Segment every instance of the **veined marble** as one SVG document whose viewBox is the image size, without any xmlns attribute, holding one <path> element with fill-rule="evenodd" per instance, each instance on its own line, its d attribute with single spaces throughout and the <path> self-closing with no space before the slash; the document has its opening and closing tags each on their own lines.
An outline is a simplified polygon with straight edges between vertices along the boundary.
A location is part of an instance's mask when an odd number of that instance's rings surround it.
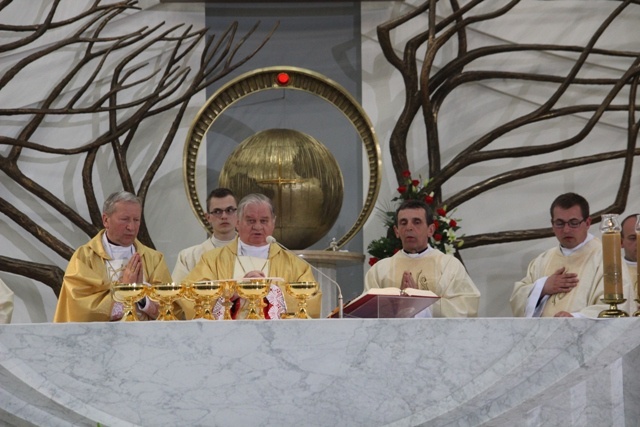
<svg viewBox="0 0 640 427">
<path fill-rule="evenodd" d="M 0 325 L 0 425 L 172 426 L 284 426 L 293 425 L 316 426 L 637 426 L 640 418 L 640 318 L 595 320 L 583 319 L 341 319 L 260 321 L 215 321 Z"/>
</svg>

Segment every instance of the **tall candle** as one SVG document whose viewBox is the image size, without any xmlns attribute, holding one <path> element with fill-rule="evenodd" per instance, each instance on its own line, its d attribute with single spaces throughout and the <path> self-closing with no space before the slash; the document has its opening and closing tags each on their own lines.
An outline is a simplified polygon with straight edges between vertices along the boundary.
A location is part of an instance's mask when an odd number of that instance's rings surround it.
<svg viewBox="0 0 640 427">
<path fill-rule="evenodd" d="M 604 298 L 609 299 L 618 297 L 622 297 L 623 293 L 622 268 L 621 247 L 621 236 L 619 232 L 606 232 L 602 234 L 603 257 L 604 279 Z"/>
</svg>

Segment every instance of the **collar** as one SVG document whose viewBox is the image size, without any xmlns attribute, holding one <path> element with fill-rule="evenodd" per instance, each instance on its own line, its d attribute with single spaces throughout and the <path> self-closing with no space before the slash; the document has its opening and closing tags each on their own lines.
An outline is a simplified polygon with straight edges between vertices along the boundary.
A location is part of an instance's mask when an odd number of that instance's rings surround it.
<svg viewBox="0 0 640 427">
<path fill-rule="evenodd" d="M 434 250 L 429 244 L 426 249 L 425 248 L 422 252 L 416 253 L 409 253 L 403 250 L 402 251 L 407 257 L 412 258 L 419 258 L 426 255 L 430 252 Z"/>
<path fill-rule="evenodd" d="M 584 241 L 575 247 L 571 249 L 562 247 L 560 244 L 559 247 L 561 251 L 564 256 L 568 256 L 571 255 L 579 250 L 583 247 L 589 242 L 594 239 L 594 236 L 590 233 L 588 233 L 587 236 Z"/>
<path fill-rule="evenodd" d="M 243 243 L 238 237 L 238 255 L 245 256 L 250 256 L 258 258 L 267 259 L 269 256 L 269 250 L 271 245 L 267 244 L 262 246 L 253 246 Z"/>
<path fill-rule="evenodd" d="M 102 235 L 102 241 L 103 247 L 110 258 L 115 260 L 120 259 L 127 259 L 131 257 L 135 252 L 135 248 L 133 244 L 126 247 L 117 245 L 112 243 L 108 240 L 106 232 L 105 231 Z"/>
<path fill-rule="evenodd" d="M 222 240 L 215 237 L 215 235 L 210 236 L 210 240 L 212 244 L 215 248 L 219 248 L 220 247 L 225 246 L 229 243 L 235 240 L 236 236 L 235 234 L 232 239 L 226 240 Z"/>
</svg>

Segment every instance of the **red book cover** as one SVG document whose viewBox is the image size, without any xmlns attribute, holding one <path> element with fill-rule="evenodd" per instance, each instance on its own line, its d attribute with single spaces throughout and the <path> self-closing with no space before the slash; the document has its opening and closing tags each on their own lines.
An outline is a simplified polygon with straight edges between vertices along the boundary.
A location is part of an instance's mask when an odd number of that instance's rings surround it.
<svg viewBox="0 0 640 427">
<path fill-rule="evenodd" d="M 437 301 L 440 297 L 430 291 L 426 291 L 414 289 L 407 289 L 402 291 L 398 288 L 380 288 L 373 289 L 348 303 L 343 309 L 344 317 L 359 318 L 409 318 L 424 310 Z M 330 317 L 337 317 L 339 313 L 335 312 Z"/>
</svg>

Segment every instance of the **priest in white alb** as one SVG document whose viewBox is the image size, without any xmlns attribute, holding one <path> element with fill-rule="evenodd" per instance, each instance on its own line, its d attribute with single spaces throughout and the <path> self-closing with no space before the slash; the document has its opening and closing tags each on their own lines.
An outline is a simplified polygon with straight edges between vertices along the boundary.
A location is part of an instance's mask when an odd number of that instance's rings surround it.
<svg viewBox="0 0 640 427">
<path fill-rule="evenodd" d="M 553 201 L 550 210 L 552 228 L 559 244 L 536 257 L 529 265 L 526 276 L 520 281 L 515 283 L 510 302 L 514 316 L 521 317 L 597 317 L 600 312 L 610 307 L 601 301 L 604 293 L 602 244 L 600 240 L 588 232 L 592 221 L 589 215 L 589 204 L 583 197 L 575 193 L 566 193 L 559 196 Z M 622 271 L 623 283 L 623 291 L 627 297 L 631 288 L 628 272 L 623 267 Z M 630 306 L 628 297 L 626 303 L 617 307 L 629 313 Z"/>
<path fill-rule="evenodd" d="M 395 235 L 401 240 L 403 249 L 397 252 L 394 256 L 380 260 L 366 273 L 364 293 L 373 288 L 396 287 L 402 289 L 413 288 L 431 291 L 441 298 L 437 302 L 415 317 L 477 317 L 480 293 L 467 273 L 463 264 L 453 256 L 445 254 L 429 245 L 429 238 L 435 233 L 435 226 L 430 208 L 424 202 L 417 200 L 405 200 L 396 211 Z"/>
<path fill-rule="evenodd" d="M 207 209 L 206 218 L 213 230 L 213 234 L 201 244 L 189 247 L 179 252 L 175 267 L 172 273 L 172 277 L 175 282 L 181 282 L 198 262 L 203 254 L 208 251 L 225 245 L 233 241 L 237 235 L 236 231 L 237 219 L 237 202 L 233 192 L 229 189 L 220 187 L 212 190 L 207 199 Z"/>
</svg>

